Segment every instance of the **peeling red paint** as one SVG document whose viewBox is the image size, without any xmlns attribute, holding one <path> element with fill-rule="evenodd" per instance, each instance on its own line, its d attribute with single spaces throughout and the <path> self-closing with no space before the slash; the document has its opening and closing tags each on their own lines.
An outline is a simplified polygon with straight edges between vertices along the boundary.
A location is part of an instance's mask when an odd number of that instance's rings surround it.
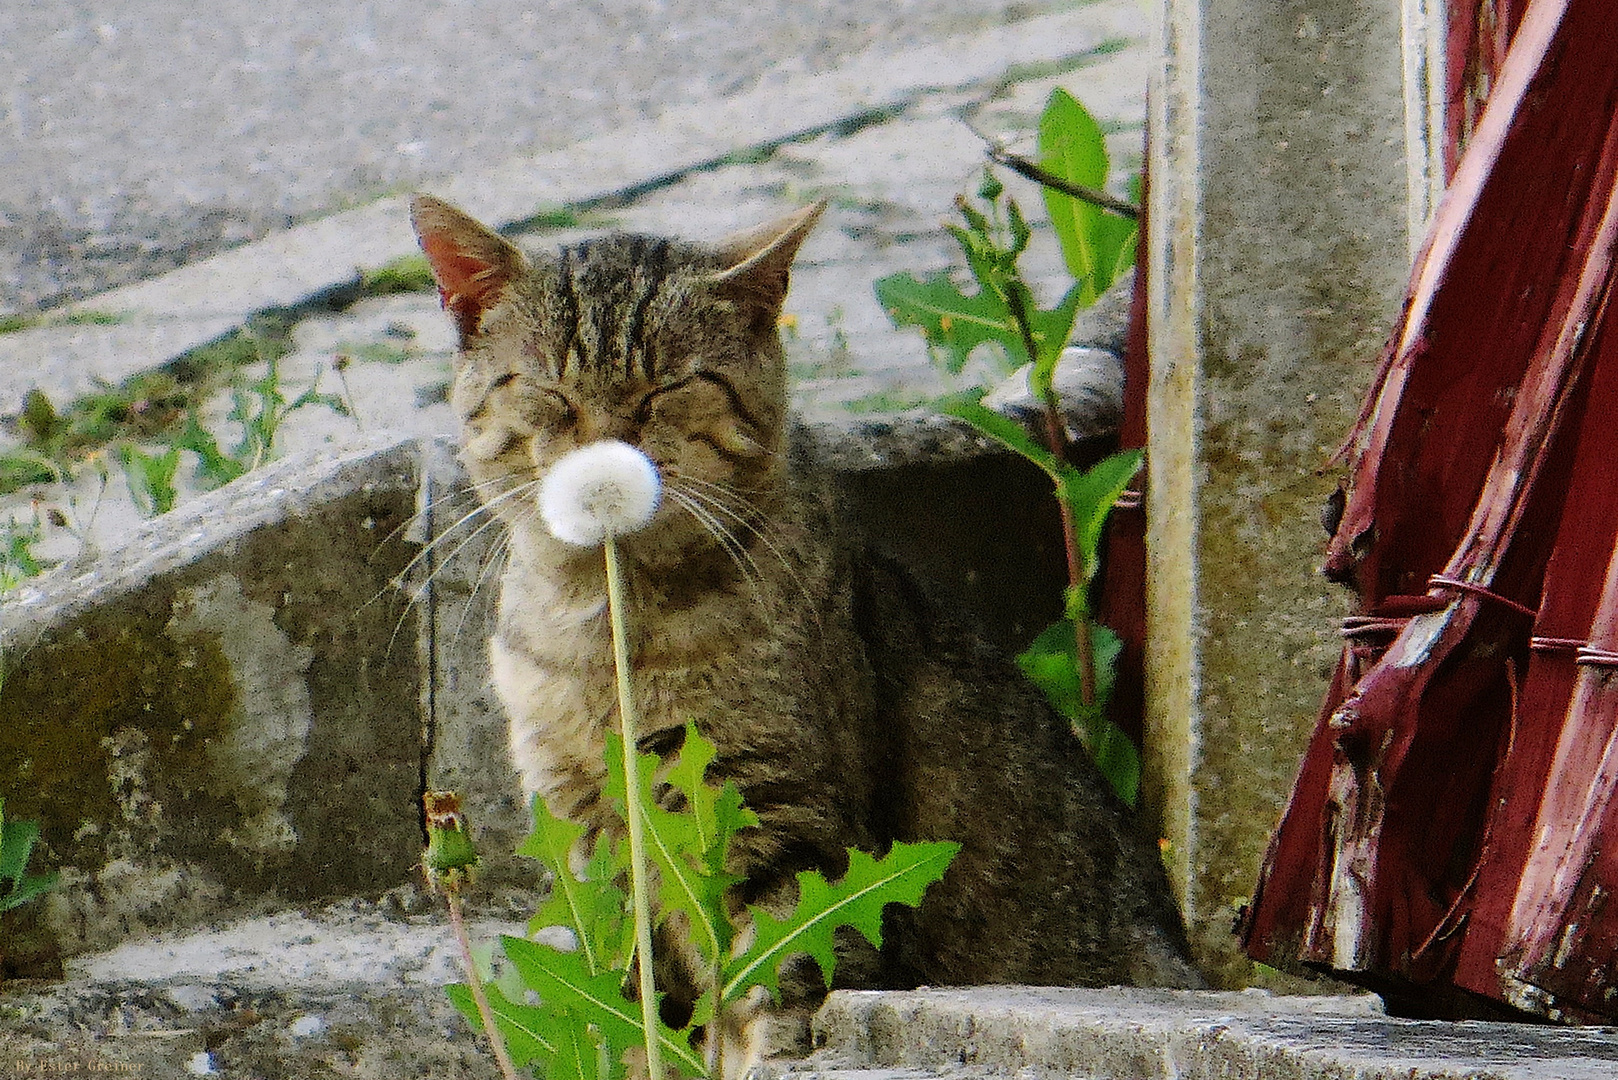
<svg viewBox="0 0 1618 1080">
<path fill-rule="evenodd" d="M 1273 963 L 1294 957 L 1389 991 L 1423 1012 L 1471 1011 L 1483 999 L 1558 1018 L 1618 1020 L 1618 738 L 1618 317 L 1609 303 L 1618 233 L 1618 26 L 1611 0 L 1500 1 L 1492 6 L 1497 31 L 1482 51 L 1496 77 L 1413 273 L 1404 310 L 1348 447 L 1351 479 L 1344 513 L 1327 555 L 1329 572 L 1359 589 L 1361 613 L 1344 628 L 1348 644 L 1241 929 L 1249 955 Z"/>
</svg>

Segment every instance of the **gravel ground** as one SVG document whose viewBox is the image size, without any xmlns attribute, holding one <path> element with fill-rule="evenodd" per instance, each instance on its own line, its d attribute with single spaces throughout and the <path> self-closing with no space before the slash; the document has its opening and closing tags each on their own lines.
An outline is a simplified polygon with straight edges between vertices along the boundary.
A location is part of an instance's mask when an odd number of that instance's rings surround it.
<svg viewBox="0 0 1618 1080">
<path fill-rule="evenodd" d="M 456 171 L 561 146 L 664 109 L 741 92 L 772 70 L 817 72 L 878 41 L 893 48 L 1050 11 L 1059 1 L 957 0 L 801 0 L 797 3 L 717 4 L 700 0 L 402 0 L 389 4 L 352 0 L 328 7 L 281 0 L 213 4 L 206 10 L 152 0 L 87 0 L 79 3 L 15 5 L 0 36 L 0 315 L 47 306 L 148 276 L 293 223 Z"/>
</svg>

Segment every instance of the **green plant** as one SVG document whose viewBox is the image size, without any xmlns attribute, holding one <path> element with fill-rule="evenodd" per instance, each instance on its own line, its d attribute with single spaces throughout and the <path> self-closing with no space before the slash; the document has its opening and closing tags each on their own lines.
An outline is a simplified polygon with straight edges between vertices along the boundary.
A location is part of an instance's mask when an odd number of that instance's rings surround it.
<svg viewBox="0 0 1618 1080">
<path fill-rule="evenodd" d="M 360 278 L 361 293 L 368 296 L 383 296 L 397 293 L 426 291 L 435 286 L 426 257 L 419 255 L 407 255 L 391 261 L 378 268 L 362 271 Z"/>
<path fill-rule="evenodd" d="M 117 448 L 118 459 L 123 468 L 131 497 L 142 514 L 149 517 L 168 512 L 176 504 L 177 490 L 174 482 L 179 463 L 181 448 L 175 445 L 155 454 L 147 452 L 136 446 L 126 444 Z"/>
<path fill-rule="evenodd" d="M 313 384 L 289 402 L 283 392 L 278 363 L 272 357 L 263 376 L 251 384 L 232 389 L 233 407 L 227 418 L 241 425 L 242 436 L 231 451 L 222 449 L 215 435 L 202 426 L 193 409 L 184 410 L 178 433 L 171 433 L 162 448 L 154 452 L 128 442 L 117 447 L 117 456 L 125 474 L 132 500 L 144 515 L 152 516 L 172 510 L 179 495 L 176 482 L 182 451 L 195 456 L 195 477 L 206 488 L 215 488 L 235 480 L 274 455 L 276 441 L 283 421 L 298 409 L 315 405 L 325 406 L 342 415 L 352 415 L 344 397 L 319 392 L 319 373 Z"/>
<path fill-rule="evenodd" d="M 595 836 L 583 874 L 574 873 L 571 855 L 585 844 L 585 826 L 555 818 L 538 798 L 534 801 L 535 829 L 520 851 L 545 863 L 553 875 L 552 895 L 530 924 L 533 930 L 557 924 L 572 930 L 576 947 L 565 950 L 521 937 L 500 939 L 511 970 L 505 980 L 485 988 L 466 956 L 469 983 L 448 988 L 457 1008 L 489 1031 L 506 1076 L 517 1066 L 538 1066 L 547 1080 L 615 1080 L 624 1074 L 624 1054 L 639 1049 L 651 1080 L 662 1080 L 665 1058 L 687 1076 L 724 1075 L 722 1038 L 711 1039 L 705 1053 L 692 1043 L 695 1032 L 760 986 L 778 996 L 781 963 L 807 953 L 829 982 L 835 966 L 834 931 L 847 924 L 879 946 L 882 912 L 887 903 L 918 904 L 926 887 L 942 876 L 960 846 L 949 842 L 895 844 L 881 859 L 850 849 L 848 869 L 835 884 L 814 871 L 799 872 L 796 907 L 783 918 L 751 905 L 745 913 L 753 931 L 743 944 L 735 934 L 727 891 L 740 880 L 727 866 L 729 843 L 739 831 L 759 824 L 732 782 L 716 788 L 705 777 L 717 751 L 690 723 L 676 761 L 636 752 L 638 719 L 632 690 L 622 575 L 614 535 L 644 525 L 656 503 L 657 473 L 637 450 L 596 443 L 557 463 L 551 474 L 589 468 L 592 481 L 573 505 L 549 501 L 542 512 L 553 533 L 572 544 L 603 545 L 621 732 L 607 737 L 605 799 L 626 826 L 623 837 L 606 831 Z M 685 937 L 696 962 L 697 1001 L 685 1027 L 674 1031 L 660 1019 L 653 977 L 653 918 L 671 934 Z M 428 873 L 442 876 L 446 862 L 469 868 L 476 855 L 464 844 L 465 820 L 455 817 L 456 829 L 429 837 Z M 458 897 L 451 891 L 451 914 L 459 935 Z M 602 484 L 611 484 L 618 498 L 600 498 Z M 678 794 L 670 810 L 660 794 Z"/>
<path fill-rule="evenodd" d="M 0 913 L 15 908 L 35 898 L 54 887 L 58 876 L 54 873 L 42 875 L 30 875 L 26 873 L 32 850 L 38 838 L 39 828 L 36 822 L 7 820 L 4 813 L 4 799 L 0 797 Z"/>
<path fill-rule="evenodd" d="M 878 280 L 875 293 L 896 325 L 918 327 L 941 365 L 959 375 L 973 351 L 991 345 L 1005 357 L 1007 368 L 1030 363 L 1029 389 L 1043 408 L 1045 445 L 1040 445 L 1019 424 L 980 405 L 981 390 L 956 397 L 943 408 L 1034 463 L 1050 477 L 1060 506 L 1069 581 L 1064 600 L 1064 618 L 1045 630 L 1019 658 L 1020 665 L 1070 720 L 1115 791 L 1132 806 L 1138 794 L 1140 764 L 1135 746 L 1105 714 L 1120 642 L 1093 619 L 1089 597 L 1107 514 L 1139 470 L 1142 453 L 1125 450 L 1082 472 L 1066 462 L 1067 440 L 1052 376 L 1080 309 L 1092 303 L 1132 261 L 1136 222 L 1049 186 L 1042 187 L 1049 217 L 1074 283 L 1055 306 L 1041 309 L 1018 264 L 1033 234 L 1020 207 L 988 167 L 977 194 L 982 210 L 962 196 L 955 204 L 964 224 L 947 226 L 962 252 L 975 289 L 968 293 L 951 270 L 919 279 L 907 272 Z M 1072 96 L 1059 89 L 1051 94 L 1039 125 L 1040 170 L 1074 190 L 1105 187 L 1109 168 L 1102 129 Z"/>
<path fill-rule="evenodd" d="M 40 574 L 45 567 L 32 549 L 43 539 L 42 529 L 38 520 L 22 523 L 13 518 L 0 527 L 0 594 L 17 586 L 22 580 Z"/>
<path fill-rule="evenodd" d="M 288 401 L 282 389 L 278 360 L 270 359 L 265 376 L 243 388 L 232 390 L 234 406 L 228 418 L 242 425 L 243 434 L 233 456 L 248 471 L 257 467 L 271 456 L 280 427 L 287 417 L 299 409 L 311 405 L 324 405 L 343 417 L 351 415 L 347 403 L 338 395 L 321 393 L 319 389 L 320 372 L 316 373 L 313 383 L 294 399 Z"/>
<path fill-rule="evenodd" d="M 12 333 L 44 326 L 81 325 L 115 325 L 125 321 L 126 316 L 115 313 L 90 310 L 89 311 L 49 312 L 0 316 L 0 334 Z"/>
<path fill-rule="evenodd" d="M 882 908 L 889 903 L 917 904 L 927 886 L 941 877 L 959 846 L 952 843 L 897 844 L 881 859 L 853 849 L 847 874 L 833 884 L 815 871 L 800 872 L 797 908 L 780 920 L 758 907 L 748 910 L 755 932 L 747 948 L 732 956 L 735 934 L 727 912 L 726 889 L 739 879 L 724 869 L 728 843 L 737 831 L 757 823 L 732 783 L 718 789 L 703 778 L 715 750 L 691 725 L 677 760 L 667 764 L 650 754 L 640 754 L 638 807 L 658 885 L 657 915 L 684 922 L 692 946 L 705 965 L 700 997 L 687 1027 L 675 1031 L 652 1017 L 659 1054 L 687 1076 L 720 1075 L 723 1063 L 707 1060 L 691 1043 L 692 1027 L 712 1022 L 717 1013 L 761 984 L 777 995 L 780 964 L 793 956 L 809 953 L 829 981 L 835 965 L 832 934 L 839 925 L 851 925 L 879 945 Z M 572 871 L 568 855 L 583 841 L 584 827 L 552 816 L 535 800 L 535 829 L 519 852 L 542 861 L 554 875 L 551 896 L 531 921 L 531 930 L 560 924 L 572 930 L 578 947 L 568 952 L 534 940 L 506 936 L 501 943 L 512 972 L 487 990 L 490 1010 L 516 1065 L 539 1064 L 547 1080 L 603 1080 L 620 1075 L 623 1051 L 646 1047 L 647 1018 L 625 992 L 640 955 L 631 902 L 621 884 L 631 876 L 627 839 L 597 836 L 582 875 Z M 607 796 L 626 818 L 629 812 L 620 738 L 610 739 Z M 675 812 L 659 806 L 654 771 L 668 764 L 666 783 L 685 797 L 685 808 Z M 470 1019 L 478 1016 L 471 984 L 450 987 L 451 998 Z M 531 991 L 541 1003 L 528 1004 Z"/>
</svg>

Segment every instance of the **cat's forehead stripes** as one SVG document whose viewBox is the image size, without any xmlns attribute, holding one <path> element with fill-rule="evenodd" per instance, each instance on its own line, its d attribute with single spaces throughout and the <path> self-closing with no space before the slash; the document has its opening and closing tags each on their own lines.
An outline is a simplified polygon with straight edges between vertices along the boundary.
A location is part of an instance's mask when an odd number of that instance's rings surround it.
<svg viewBox="0 0 1618 1080">
<path fill-rule="evenodd" d="M 557 289 L 561 345 L 553 362 L 553 374 L 560 379 L 572 368 L 599 376 L 655 378 L 657 363 L 653 338 L 647 323 L 648 314 L 670 279 L 672 241 L 663 238 L 629 235 L 586 241 L 563 249 L 557 264 Z"/>
</svg>

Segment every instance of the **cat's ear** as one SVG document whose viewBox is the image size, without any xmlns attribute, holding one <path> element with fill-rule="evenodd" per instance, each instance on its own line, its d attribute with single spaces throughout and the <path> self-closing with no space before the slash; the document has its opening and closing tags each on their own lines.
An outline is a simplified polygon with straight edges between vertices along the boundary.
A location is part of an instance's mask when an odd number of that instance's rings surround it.
<svg viewBox="0 0 1618 1080">
<path fill-rule="evenodd" d="M 464 344 L 477 330 L 483 314 L 495 303 L 508 284 L 526 267 L 525 259 L 516 247 L 468 215 L 431 195 L 413 195 L 410 205 L 412 224 L 439 288 L 442 305 L 455 319 Z"/>
<path fill-rule="evenodd" d="M 716 249 L 725 268 L 715 275 L 714 282 L 749 309 L 756 317 L 773 325 L 786 296 L 791 265 L 802 243 L 826 208 L 826 201 L 822 200 L 784 217 L 734 235 L 720 242 Z"/>
</svg>

